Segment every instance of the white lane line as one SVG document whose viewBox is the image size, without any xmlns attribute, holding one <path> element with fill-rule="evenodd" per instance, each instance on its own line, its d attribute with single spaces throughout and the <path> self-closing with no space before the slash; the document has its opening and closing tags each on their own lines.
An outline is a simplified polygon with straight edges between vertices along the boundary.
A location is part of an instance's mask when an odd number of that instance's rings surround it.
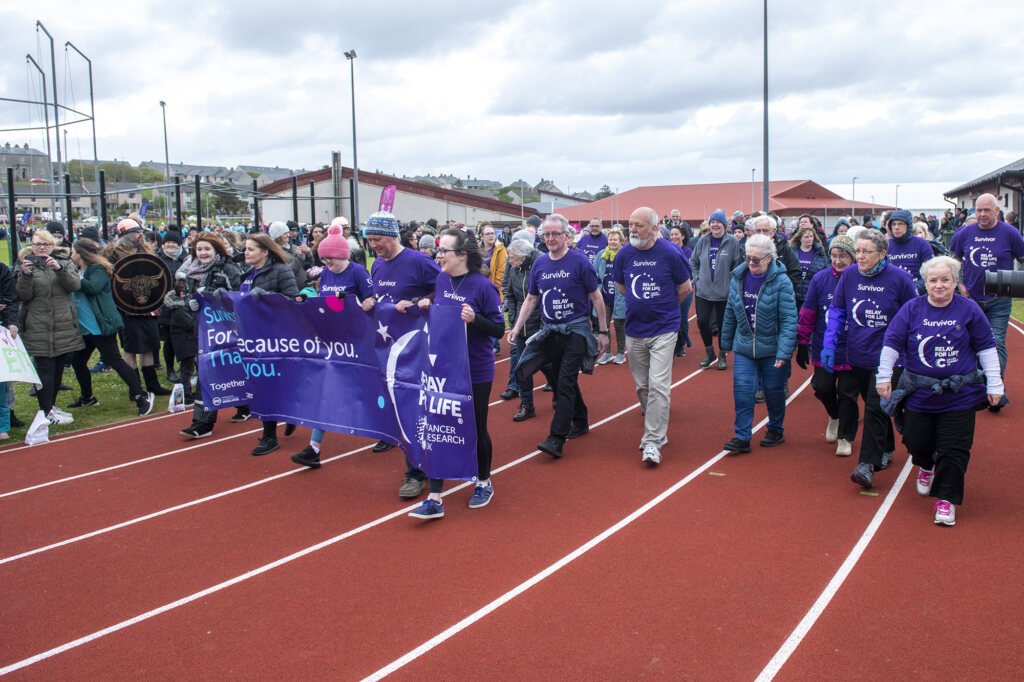
<svg viewBox="0 0 1024 682">
<path fill-rule="evenodd" d="M 797 626 L 756 679 L 757 682 L 767 682 L 773 679 L 817 621 L 855 566 L 887 515 L 913 467 L 912 460 L 908 458 L 893 486 L 862 535 L 823 591 Z"/>
<path fill-rule="evenodd" d="M 0 499 L 11 496 L 87 477 L 154 460 L 195 449 L 223 442 L 231 439 L 253 434 L 261 431 L 261 429 L 254 429 L 214 440 L 206 441 L 193 445 L 144 458 L 123 463 L 100 469 L 91 471 L 68 477 L 63 478 L 0 494 Z"/>
<path fill-rule="evenodd" d="M 292 475 L 307 470 L 305 465 L 297 468 L 231 489 L 216 493 L 160 510 L 113 525 L 18 554 L 0 559 L 0 565 L 24 558 L 110 532 L 171 513 L 217 499 Z M 325 463 L 344 458 L 373 447 L 372 444 L 322 460 Z"/>
<path fill-rule="evenodd" d="M 46 443 L 32 446 L 28 445 L 24 445 L 2 449 L 0 452 L 4 454 L 17 451 L 31 448 L 38 451 L 52 443 L 61 443 L 70 440 L 108 432 L 134 426 L 144 426 L 156 421 L 170 417 L 178 416 L 184 413 L 168 413 L 150 418 L 134 418 L 109 426 L 92 430 L 84 430 L 80 432 L 75 432 L 64 435 L 56 435 Z"/>
<path fill-rule="evenodd" d="M 1024 329 L 1023 329 L 1017 324 L 1015 324 L 1011 322 L 1009 326 L 1010 326 L 1019 332 L 1023 335 L 1024 335 Z M 1014 322 L 1016 322 L 1015 319 Z"/>
<path fill-rule="evenodd" d="M 408 664 L 494 611 L 578 558 L 642 516 L 693 480 L 729 453 L 723 450 L 679 481 L 601 533 L 514 588 L 414 649 L 368 676 L 364 678 L 364 682 L 380 680 Z M 811 383 L 809 378 L 787 398 L 787 405 Z M 754 433 L 767 424 L 768 420 L 766 417 L 752 429 Z"/>
<path fill-rule="evenodd" d="M 0 677 L 131 626 L 220 591 L 322 549 L 405 514 L 418 506 L 417 502 L 358 527 L 237 576 L 200 591 L 95 632 L 1 668 Z M 539 454 L 539 449 L 492 471 L 496 473 L 506 470 Z M 640 403 L 636 403 L 594 424 L 590 428 L 595 428 L 638 407 Z M 445 497 L 471 485 L 472 481 L 466 481 L 444 492 Z M 697 370 L 671 385 L 674 388 L 705 371 Z M 809 379 L 791 395 L 787 403 L 797 396 L 809 383 Z M 707 463 L 705 468 L 722 456 L 724 452 Z M 763 420 L 756 428 L 763 426 L 768 420 Z"/>
</svg>

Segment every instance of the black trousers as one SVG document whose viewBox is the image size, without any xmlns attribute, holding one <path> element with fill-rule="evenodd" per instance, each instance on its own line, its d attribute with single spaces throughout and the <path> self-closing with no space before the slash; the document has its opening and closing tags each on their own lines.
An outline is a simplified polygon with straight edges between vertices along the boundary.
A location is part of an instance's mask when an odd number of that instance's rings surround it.
<svg viewBox="0 0 1024 682">
<path fill-rule="evenodd" d="M 173 371 L 175 360 L 175 355 L 170 337 L 170 329 L 169 325 L 159 324 L 159 333 L 162 345 L 162 350 L 165 369 L 169 372 Z"/>
<path fill-rule="evenodd" d="M 852 442 L 856 437 L 859 421 L 859 411 L 858 406 L 859 384 L 851 372 L 842 370 L 830 373 L 822 367 L 814 367 L 811 384 L 815 397 L 821 402 L 830 418 L 839 420 L 838 438 Z"/>
<path fill-rule="evenodd" d="M 47 416 L 54 405 L 55 398 L 61 383 L 67 357 L 67 353 L 53 357 L 33 356 L 41 385 L 36 394 L 39 407 Z"/>
<path fill-rule="evenodd" d="M 853 366 L 850 372 L 858 387 L 858 392 L 864 401 L 864 427 L 858 462 L 872 464 L 875 470 L 879 470 L 882 452 L 893 452 L 895 448 L 895 435 L 892 420 L 880 407 L 880 397 L 876 391 L 875 370 Z M 892 382 L 894 386 L 898 383 L 902 368 L 894 368 Z"/>
<path fill-rule="evenodd" d="M 476 432 L 477 477 L 479 481 L 489 480 L 492 460 L 492 444 L 487 427 L 488 403 L 492 382 L 472 384 L 472 391 Z M 440 493 L 443 489 L 443 479 L 431 479 L 429 481 L 429 493 Z"/>
<path fill-rule="evenodd" d="M 928 413 L 905 410 L 905 427 L 902 434 L 902 441 L 911 455 L 914 464 L 925 469 L 934 469 L 935 474 L 930 496 L 961 506 L 963 499 L 964 481 L 974 437 L 976 413 L 974 409 L 939 413 Z"/>
<path fill-rule="evenodd" d="M 588 410 L 579 387 L 578 378 L 587 349 L 586 340 L 581 334 L 571 333 L 551 333 L 544 340 L 546 354 L 552 364 L 551 375 L 558 378 L 554 386 L 558 403 L 551 422 L 550 436 L 563 443 L 572 423 L 582 427 L 588 424 Z"/>
<path fill-rule="evenodd" d="M 698 328 L 705 347 L 709 348 L 713 346 L 713 336 L 720 334 L 723 325 L 726 306 L 727 301 L 712 301 L 695 295 L 695 306 Z"/>
<path fill-rule="evenodd" d="M 118 347 L 116 333 L 107 336 L 91 335 L 83 335 L 85 346 L 82 350 L 76 351 L 72 354 L 71 364 L 81 391 L 81 396 L 88 398 L 93 396 L 92 374 L 89 370 L 88 361 L 94 349 L 99 350 L 101 360 L 110 366 L 119 376 L 129 389 L 129 396 L 133 399 L 143 393 L 142 387 L 137 370 L 130 368 L 124 360 Z"/>
</svg>

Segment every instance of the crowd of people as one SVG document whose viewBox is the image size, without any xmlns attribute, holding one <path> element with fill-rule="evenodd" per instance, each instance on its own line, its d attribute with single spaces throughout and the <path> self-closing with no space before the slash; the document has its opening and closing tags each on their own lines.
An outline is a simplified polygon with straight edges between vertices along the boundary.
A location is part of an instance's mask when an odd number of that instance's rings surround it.
<svg viewBox="0 0 1024 682">
<path fill-rule="evenodd" d="M 535 418 L 534 383 L 538 371 L 552 395 L 553 414 L 537 449 L 557 459 L 568 453 L 568 442 L 588 434 L 591 419 L 578 376 L 606 364 L 628 364 L 644 420 L 638 447 L 642 463 L 657 467 L 669 442 L 673 358 L 687 355 L 691 303 L 704 350 L 700 368 L 732 371 L 735 422 L 726 452 L 750 453 L 755 403 L 765 402 L 769 421 L 760 448 L 783 445 L 791 363 L 812 371 L 811 390 L 826 412 L 824 438 L 840 457 L 852 456 L 858 428 L 864 427 L 851 481 L 866 489 L 894 459 L 898 432 L 917 469 L 917 491 L 934 497 L 934 522 L 951 526 L 961 502 L 978 409 L 1002 410 L 1010 300 L 985 294 L 983 274 L 1024 262 L 1024 241 L 1019 230 L 1002 220 L 995 197 L 982 194 L 973 213 L 929 221 L 902 209 L 862 221 L 839 218 L 829 235 L 815 215 L 799 216 L 787 234 L 778 215 L 714 212 L 695 229 L 674 210 L 663 219 L 649 206 L 635 209 L 625 226 L 594 219 L 578 231 L 560 214 L 531 218 L 517 229 L 483 222 L 474 227 L 431 220 L 403 225 L 389 212 L 377 212 L 356 232 L 343 217 L 305 229 L 292 221 L 271 223 L 264 231 L 146 231 L 137 216 L 121 220 L 109 245 L 87 227 L 69 244 L 59 223 L 35 231 L 12 272 L 0 266 L 0 314 L 11 333 L 20 333 L 39 373 L 38 405 L 54 424 L 74 419 L 55 404 L 65 365 L 73 368 L 81 394 L 67 409 L 95 406 L 88 362 L 94 349 L 100 352 L 100 367 L 117 371 L 142 415 L 151 411 L 155 394 L 165 394 L 155 371 L 161 359 L 170 382 L 183 384 L 194 422 L 180 433 L 190 439 L 212 434 L 217 410 L 204 406 L 192 380 L 196 373 L 198 292 L 223 290 L 258 296 L 277 293 L 300 302 L 307 296 L 353 295 L 365 311 L 386 300 L 400 312 L 434 305 L 459 306 L 465 322 L 477 433 L 477 475 L 468 507 L 481 508 L 494 498 L 487 407 L 503 336 L 511 349 L 503 400 L 520 399 L 512 420 L 519 423 Z M 139 316 L 117 310 L 111 295 L 112 264 L 134 252 L 158 254 L 175 279 L 159 311 Z M 426 520 L 444 517 L 443 485 L 407 460 L 398 495 L 406 499 L 428 496 L 409 516 Z M 318 469 L 324 432 L 315 428 L 306 447 L 290 457 L 298 464 Z M 276 422 L 266 420 L 253 456 L 279 450 Z M 939 229 L 957 229 L 948 251 L 935 236 Z M 0 433 L 6 436 L 3 421 L 14 414 L 0 404 Z M 245 406 L 236 408 L 232 422 L 250 418 Z M 380 440 L 373 451 L 384 452 L 399 444 Z"/>
</svg>

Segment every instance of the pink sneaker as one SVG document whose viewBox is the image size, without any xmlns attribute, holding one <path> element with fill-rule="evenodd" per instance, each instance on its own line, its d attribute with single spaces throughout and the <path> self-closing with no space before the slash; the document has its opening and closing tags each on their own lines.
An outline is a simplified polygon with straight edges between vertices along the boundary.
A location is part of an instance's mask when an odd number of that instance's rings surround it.
<svg viewBox="0 0 1024 682">
<path fill-rule="evenodd" d="M 920 467 L 916 483 L 918 495 L 928 496 L 931 489 L 934 476 L 934 470 L 926 470 Z"/>
<path fill-rule="evenodd" d="M 955 525 L 955 506 L 944 500 L 939 500 L 934 504 L 935 514 L 935 523 L 942 525 L 951 526 Z"/>
</svg>

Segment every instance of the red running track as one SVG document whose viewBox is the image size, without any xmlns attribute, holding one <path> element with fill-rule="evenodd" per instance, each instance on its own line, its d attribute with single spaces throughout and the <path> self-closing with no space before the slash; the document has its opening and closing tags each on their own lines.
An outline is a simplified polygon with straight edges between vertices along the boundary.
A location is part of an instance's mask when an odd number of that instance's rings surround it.
<svg viewBox="0 0 1024 682">
<path fill-rule="evenodd" d="M 732 434 L 731 376 L 723 371 L 696 372 L 698 356 L 676 359 L 670 440 L 659 468 L 642 465 L 636 447 L 643 429 L 627 366 L 604 366 L 582 380 L 593 427 L 591 433 L 567 444 L 563 461 L 535 453 L 551 415 L 549 397 L 537 392 L 538 419 L 513 424 L 514 402 L 493 405 L 489 419 L 495 447 L 494 502 L 482 510 L 467 510 L 468 488 L 449 493 L 443 521 L 410 520 L 396 493 L 404 468 L 398 451 L 374 455 L 367 440 L 329 433 L 322 470 L 299 470 L 286 456 L 305 445 L 306 428 L 283 440 L 282 451 L 254 459 L 255 424 L 218 424 L 214 438 L 184 443 L 177 434 L 187 416 L 152 417 L 39 446 L 0 450 L 0 670 L 17 678 L 360 678 L 389 674 L 395 678 L 614 679 L 644 677 L 737 679 L 908 678 L 1020 679 L 1024 650 L 1020 638 L 1022 525 L 1017 497 L 1023 478 L 1012 444 L 1017 405 L 998 415 L 980 413 L 965 502 L 954 529 L 933 526 L 930 500 L 918 497 L 913 487 L 903 448 L 868 496 L 847 479 L 856 458 L 836 458 L 823 438 L 824 412 L 804 385 L 808 373 L 795 368 L 784 446 L 726 458 L 719 449 Z M 1024 357 L 1024 331 L 1010 330 L 1010 359 Z M 1024 395 L 1024 382 L 1014 374 L 1007 381 L 1010 396 Z"/>
</svg>

